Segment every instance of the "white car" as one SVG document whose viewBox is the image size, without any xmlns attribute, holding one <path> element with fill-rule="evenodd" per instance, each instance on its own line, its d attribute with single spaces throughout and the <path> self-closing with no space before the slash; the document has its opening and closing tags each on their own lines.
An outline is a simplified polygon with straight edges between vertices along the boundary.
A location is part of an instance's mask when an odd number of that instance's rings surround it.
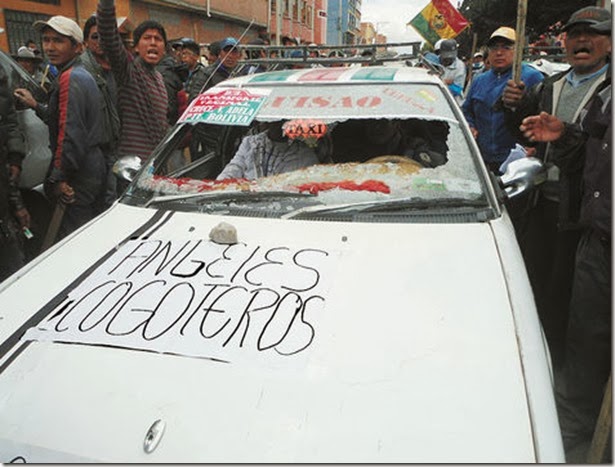
<svg viewBox="0 0 615 467">
<path fill-rule="evenodd" d="M 565 462 L 554 401 L 549 357 L 513 228 L 504 206 L 502 184 L 511 195 L 526 188 L 531 160 L 514 161 L 501 181 L 489 176 L 458 107 L 442 82 L 424 69 L 401 67 L 320 68 L 271 72 L 229 79 L 198 97 L 147 161 L 127 158 L 117 165 L 118 174 L 134 179 L 121 199 L 103 214 L 57 244 L 0 285 L 0 458 L 1 462 L 314 463 L 495 463 Z M 280 174 L 257 154 L 257 176 L 215 180 L 247 135 L 256 136 L 273 122 L 283 122 L 285 145 L 313 149 L 318 163 Z M 382 150 L 363 138 L 384 120 L 394 122 L 404 145 L 384 141 Z"/>
</svg>

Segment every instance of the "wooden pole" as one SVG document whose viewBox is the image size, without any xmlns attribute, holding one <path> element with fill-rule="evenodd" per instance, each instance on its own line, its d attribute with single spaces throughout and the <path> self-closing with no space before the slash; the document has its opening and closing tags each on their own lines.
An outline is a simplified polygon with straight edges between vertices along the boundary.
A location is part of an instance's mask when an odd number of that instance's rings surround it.
<svg viewBox="0 0 615 467">
<path fill-rule="evenodd" d="M 610 436 L 609 437 L 612 427 L 612 379 L 610 375 L 606 386 L 598 419 L 587 458 L 587 463 L 594 464 L 598 464 L 603 462 L 605 452 Z"/>
<path fill-rule="evenodd" d="M 468 75 L 466 82 L 465 88 L 468 89 L 471 84 L 473 77 L 473 69 L 472 67 L 474 55 L 476 53 L 478 33 L 473 33 L 473 39 L 471 51 L 469 59 L 469 62 L 470 66 L 468 72 L 469 77 Z"/>
<path fill-rule="evenodd" d="M 518 0 L 516 35 L 516 43 L 515 54 L 512 69 L 512 78 L 516 83 L 520 82 L 521 70 L 521 66 L 523 55 L 523 51 L 525 44 L 525 29 L 527 13 L 527 0 Z"/>
</svg>

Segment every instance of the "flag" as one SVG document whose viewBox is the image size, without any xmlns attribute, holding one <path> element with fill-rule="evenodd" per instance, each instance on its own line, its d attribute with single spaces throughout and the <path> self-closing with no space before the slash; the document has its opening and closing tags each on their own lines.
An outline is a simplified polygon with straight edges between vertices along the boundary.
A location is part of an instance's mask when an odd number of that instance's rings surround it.
<svg viewBox="0 0 615 467">
<path fill-rule="evenodd" d="M 454 38 L 470 25 L 468 20 L 452 6 L 448 0 L 431 0 L 429 4 L 416 16 L 407 24 L 411 26 L 427 41 L 433 45 L 440 39 L 449 39 Z"/>
</svg>

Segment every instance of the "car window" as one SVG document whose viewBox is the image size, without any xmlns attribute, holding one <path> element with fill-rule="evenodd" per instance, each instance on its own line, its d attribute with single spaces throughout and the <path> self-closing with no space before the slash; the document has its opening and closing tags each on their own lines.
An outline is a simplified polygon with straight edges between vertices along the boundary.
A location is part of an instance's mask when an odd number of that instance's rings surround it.
<svg viewBox="0 0 615 467">
<path fill-rule="evenodd" d="M 12 89 L 22 87 L 29 90 L 37 101 L 45 102 L 47 98 L 47 92 L 17 63 L 10 56 L 4 52 L 0 50 L 0 65 L 4 70 L 8 79 L 8 86 Z"/>
</svg>

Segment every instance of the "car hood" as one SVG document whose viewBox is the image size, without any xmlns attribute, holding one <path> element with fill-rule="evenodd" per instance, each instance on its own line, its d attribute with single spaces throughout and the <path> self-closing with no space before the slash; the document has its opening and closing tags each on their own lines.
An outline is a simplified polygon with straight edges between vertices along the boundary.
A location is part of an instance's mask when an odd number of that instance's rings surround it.
<svg viewBox="0 0 615 467">
<path fill-rule="evenodd" d="M 155 211 L 118 204 L 7 281 L 1 294 L 0 429 L 1 461 L 56 462 L 82 461 L 127 462 L 440 462 L 531 462 L 536 460 L 515 326 L 498 251 L 490 224 L 375 224 L 292 221 L 211 216 Z M 208 236 L 223 220 L 236 229 L 239 243 L 233 246 L 213 244 Z"/>
</svg>

